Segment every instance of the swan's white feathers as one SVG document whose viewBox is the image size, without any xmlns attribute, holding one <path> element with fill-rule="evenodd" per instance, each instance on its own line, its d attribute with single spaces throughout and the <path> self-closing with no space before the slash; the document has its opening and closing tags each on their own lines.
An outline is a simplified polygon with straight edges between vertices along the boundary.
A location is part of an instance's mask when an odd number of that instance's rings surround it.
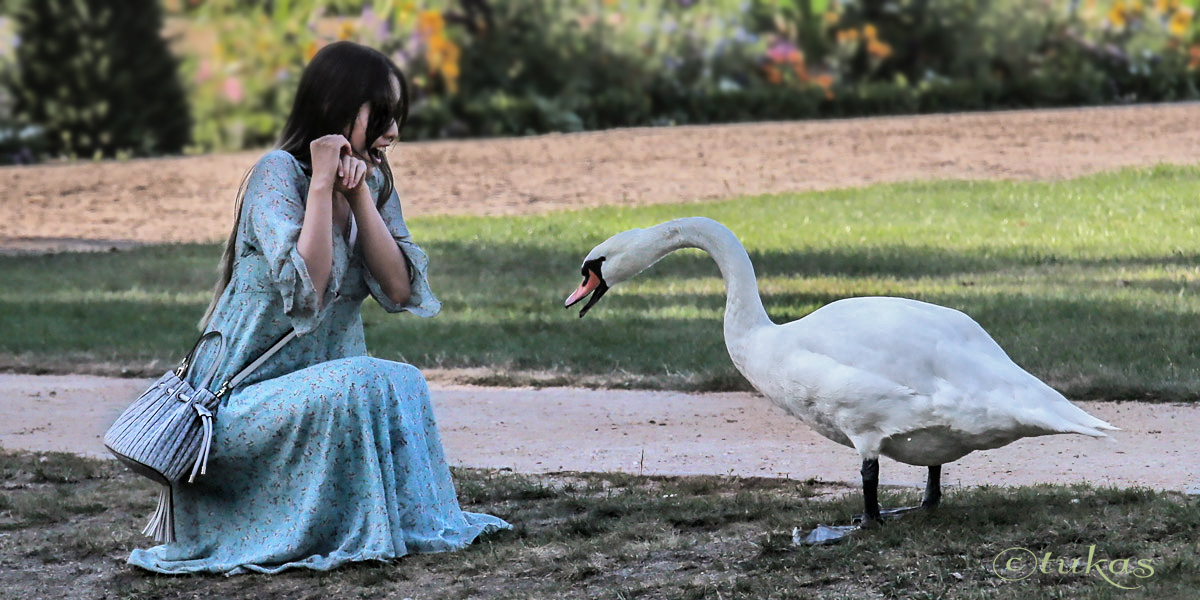
<svg viewBox="0 0 1200 600">
<path fill-rule="evenodd" d="M 832 440 L 857 447 L 866 459 L 883 454 L 905 463 L 927 465 L 947 463 L 975 450 L 995 448 L 1024 437 L 1061 433 L 1104 436 L 1098 429 L 1111 427 L 1074 406 L 1063 396 L 1016 365 L 982 327 L 960 311 L 904 298 L 868 297 L 836 301 L 799 320 L 760 331 L 746 358 L 743 373 L 763 394 Z"/>
<path fill-rule="evenodd" d="M 850 298 L 833 302 L 796 321 L 782 325 L 771 323 L 763 309 L 748 256 L 736 237 L 721 224 L 705 218 L 689 218 L 617 234 L 591 251 L 587 260 L 603 257 L 602 274 L 610 285 L 628 279 L 677 248 L 700 247 L 718 262 L 726 283 L 725 339 L 734 366 L 765 396 L 830 439 L 857 449 L 865 460 L 882 454 L 912 465 L 937 465 L 952 461 L 972 451 L 999 447 L 1023 437 L 1072 432 L 1101 438 L 1114 427 L 1076 407 L 1062 395 L 1014 363 L 978 323 L 960 311 L 910 299 L 887 297 Z"/>
</svg>

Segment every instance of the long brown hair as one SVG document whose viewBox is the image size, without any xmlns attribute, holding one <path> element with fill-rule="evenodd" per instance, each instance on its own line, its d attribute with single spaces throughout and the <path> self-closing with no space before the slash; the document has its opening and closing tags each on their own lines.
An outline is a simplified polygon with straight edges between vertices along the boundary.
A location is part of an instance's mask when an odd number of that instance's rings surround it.
<svg viewBox="0 0 1200 600">
<path fill-rule="evenodd" d="M 387 56 L 369 47 L 346 41 L 330 44 L 319 51 L 303 71 L 291 111 L 280 135 L 276 148 L 289 152 L 305 166 L 306 171 L 311 175 L 311 159 L 310 142 L 328 134 L 342 134 L 354 121 L 362 105 L 366 102 L 371 110 L 364 136 L 368 144 L 387 132 L 394 120 L 402 133 L 408 115 L 409 103 L 407 83 L 402 72 Z M 234 223 L 219 264 L 219 275 L 211 302 L 199 324 L 201 330 L 206 328 L 220 299 L 231 280 L 236 256 L 236 239 L 244 197 L 253 168 L 241 180 L 235 202 Z M 377 197 L 377 206 L 382 207 L 394 190 L 394 178 L 386 158 L 378 165 L 386 180 Z M 399 82 L 399 97 L 390 82 L 392 76 Z"/>
</svg>

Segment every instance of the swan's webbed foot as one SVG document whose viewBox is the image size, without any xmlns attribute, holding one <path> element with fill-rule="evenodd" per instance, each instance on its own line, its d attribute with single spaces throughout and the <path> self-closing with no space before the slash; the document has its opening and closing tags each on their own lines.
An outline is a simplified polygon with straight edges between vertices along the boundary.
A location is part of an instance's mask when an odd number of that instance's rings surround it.
<svg viewBox="0 0 1200 600">
<path fill-rule="evenodd" d="M 922 502 L 919 506 L 905 507 L 889 509 L 877 509 L 876 514 L 865 513 L 854 515 L 851 523 L 867 528 L 881 523 L 885 520 L 893 520 L 917 511 L 926 511 L 936 509 L 941 500 L 940 479 L 941 465 L 929 466 L 927 484 Z M 877 462 L 869 472 L 869 465 L 864 461 L 863 473 L 864 479 L 864 498 L 867 502 L 868 511 L 872 506 L 870 498 L 877 498 L 877 490 L 878 467 Z M 875 480 L 871 483 L 876 489 L 868 489 L 868 475 Z"/>
<path fill-rule="evenodd" d="M 892 520 L 917 511 L 933 510 L 939 505 L 941 496 L 940 483 L 941 465 L 930 466 L 924 497 L 919 506 L 888 509 L 880 509 L 878 502 L 878 459 L 863 461 L 862 471 L 864 504 L 866 512 L 854 515 L 851 526 L 833 526 L 819 525 L 802 537 L 798 528 L 793 530 L 793 545 L 819 545 L 836 543 L 860 530 L 878 528 L 887 520 Z"/>
<path fill-rule="evenodd" d="M 802 544 L 809 545 L 828 544 L 835 543 L 860 530 L 873 528 L 879 525 L 881 521 L 881 516 L 877 500 L 878 468 L 878 459 L 864 460 L 862 468 L 863 493 L 866 512 L 860 515 L 856 515 L 851 526 L 832 526 L 820 525 L 802 538 L 797 527 L 793 532 L 793 544 L 798 545 Z"/>
<path fill-rule="evenodd" d="M 918 505 L 913 507 L 885 508 L 880 508 L 877 518 L 864 513 L 855 514 L 852 518 L 852 524 L 865 528 L 872 528 L 878 526 L 887 521 L 897 519 L 911 512 L 924 509 Z"/>
</svg>

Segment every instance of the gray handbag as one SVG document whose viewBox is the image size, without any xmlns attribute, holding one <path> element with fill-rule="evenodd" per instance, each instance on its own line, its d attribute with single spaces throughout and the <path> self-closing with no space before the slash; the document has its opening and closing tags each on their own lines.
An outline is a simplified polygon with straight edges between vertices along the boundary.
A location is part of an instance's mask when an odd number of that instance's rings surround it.
<svg viewBox="0 0 1200 600">
<path fill-rule="evenodd" d="M 174 543 L 173 487 L 185 481 L 192 484 L 197 474 L 205 474 L 213 435 L 213 421 L 219 405 L 227 393 L 241 382 L 296 335 L 292 329 L 259 357 L 221 385 L 215 394 L 209 389 L 220 361 L 215 359 L 196 388 L 187 383 L 188 372 L 197 350 L 204 341 L 214 338 L 218 340 L 217 357 L 223 354 L 225 343 L 222 333 L 211 331 L 201 336 L 177 369 L 165 373 L 120 415 L 104 436 L 104 443 L 110 452 L 135 472 L 163 485 L 156 510 L 142 534 L 151 535 L 157 542 Z"/>
</svg>

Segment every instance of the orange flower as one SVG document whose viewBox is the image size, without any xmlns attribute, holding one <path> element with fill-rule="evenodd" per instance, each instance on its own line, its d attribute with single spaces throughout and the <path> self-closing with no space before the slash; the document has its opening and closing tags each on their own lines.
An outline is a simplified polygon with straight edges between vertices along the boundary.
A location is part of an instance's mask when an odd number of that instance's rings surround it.
<svg viewBox="0 0 1200 600">
<path fill-rule="evenodd" d="M 1193 44 L 1189 49 L 1189 58 L 1188 69 L 1193 70 L 1200 66 L 1200 44 Z"/>
<path fill-rule="evenodd" d="M 806 64 L 802 61 L 793 64 L 793 71 L 800 82 L 805 83 L 809 81 L 809 76 L 807 71 Z"/>
<path fill-rule="evenodd" d="M 867 50 L 870 55 L 880 59 L 886 59 L 892 54 L 892 50 L 891 46 L 876 39 L 872 39 L 868 44 Z"/>
<path fill-rule="evenodd" d="M 320 48 L 316 41 L 310 41 L 306 47 L 304 56 L 306 62 L 311 61 Z"/>
<path fill-rule="evenodd" d="M 431 37 L 427 40 L 426 57 L 431 74 L 440 74 L 447 87 L 448 91 L 453 95 L 457 90 L 457 79 L 460 74 L 460 67 L 459 62 L 461 54 L 460 48 L 450 40 L 439 34 Z"/>
<path fill-rule="evenodd" d="M 782 81 L 782 75 L 778 69 L 772 64 L 768 64 L 763 66 L 764 73 L 768 82 L 774 85 L 779 85 Z"/>
<path fill-rule="evenodd" d="M 837 39 L 838 43 L 850 43 L 857 42 L 859 37 L 859 33 L 857 29 L 845 29 L 837 32 Z"/>
<path fill-rule="evenodd" d="M 818 75 L 814 80 L 818 85 L 824 89 L 826 99 L 832 100 L 834 97 L 832 86 L 834 82 L 833 78 L 829 73 Z"/>
<path fill-rule="evenodd" d="M 435 10 L 424 10 L 419 13 L 418 18 L 417 30 L 422 37 L 429 38 L 440 34 L 444 29 L 445 23 L 441 13 Z"/>
<path fill-rule="evenodd" d="M 872 24 L 868 24 L 863 27 L 863 33 L 864 37 L 868 40 L 873 40 L 877 39 L 877 28 Z"/>
</svg>

